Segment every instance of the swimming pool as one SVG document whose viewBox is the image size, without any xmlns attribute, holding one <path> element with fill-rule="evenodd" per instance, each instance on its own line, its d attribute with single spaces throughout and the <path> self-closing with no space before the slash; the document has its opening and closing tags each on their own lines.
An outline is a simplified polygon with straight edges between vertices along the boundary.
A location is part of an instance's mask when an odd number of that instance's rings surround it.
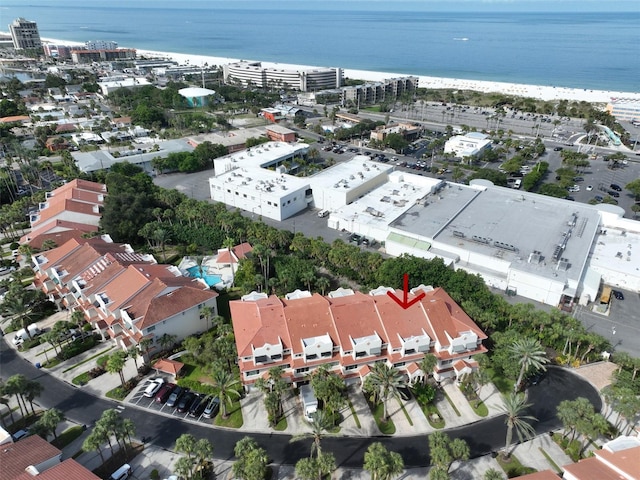
<svg viewBox="0 0 640 480">
<path fill-rule="evenodd" d="M 212 287 L 221 282 L 221 275 L 213 275 L 207 274 L 201 276 L 200 267 L 196 265 L 187 269 L 190 277 L 199 278 L 203 278 L 208 286 Z M 202 269 L 206 272 L 206 267 Z"/>
</svg>

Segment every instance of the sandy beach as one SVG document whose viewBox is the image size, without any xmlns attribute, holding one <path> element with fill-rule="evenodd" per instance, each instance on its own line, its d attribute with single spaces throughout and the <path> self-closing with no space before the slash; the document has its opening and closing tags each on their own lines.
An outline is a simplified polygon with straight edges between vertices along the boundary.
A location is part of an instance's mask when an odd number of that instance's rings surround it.
<svg viewBox="0 0 640 480">
<path fill-rule="evenodd" d="M 585 101 L 593 103 L 607 103 L 614 99 L 623 99 L 640 101 L 640 92 L 623 92 L 534 85 L 499 82 L 424 76 L 418 75 L 420 88 L 433 89 L 454 89 L 478 91 L 485 93 L 494 92 L 523 97 L 527 97 L 549 101 L 565 99 L 571 101 Z M 219 66 L 240 61 L 260 61 L 255 60 L 231 58 L 137 49 L 138 57 L 148 57 L 169 59 L 175 61 L 181 65 L 212 66 Z M 345 78 L 358 79 L 375 82 L 390 78 L 406 76 L 411 74 L 380 72 L 343 68 Z M 284 69 L 313 69 L 319 66 L 299 65 L 268 62 L 261 61 L 263 66 Z M 42 38 L 43 42 L 70 45 L 83 45 L 83 43 L 47 38 Z"/>
</svg>

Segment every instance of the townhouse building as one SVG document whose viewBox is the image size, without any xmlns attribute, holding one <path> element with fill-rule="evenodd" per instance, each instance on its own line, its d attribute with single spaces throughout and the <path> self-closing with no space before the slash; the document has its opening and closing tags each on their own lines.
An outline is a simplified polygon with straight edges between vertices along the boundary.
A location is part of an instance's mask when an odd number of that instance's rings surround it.
<svg viewBox="0 0 640 480">
<path fill-rule="evenodd" d="M 33 260 L 36 286 L 61 308 L 82 311 L 87 321 L 105 338 L 112 338 L 118 346 L 125 349 L 138 344 L 144 337 L 152 340 L 151 352 L 156 348 L 158 339 L 165 335 L 174 335 L 177 341 L 208 328 L 207 319 L 200 313 L 203 306 L 209 306 L 217 316 L 217 293 L 210 290 L 207 284 L 199 279 L 184 277 L 178 268 L 171 265 L 157 264 L 153 256 L 136 253 L 129 245 L 112 243 L 108 238 L 74 239 L 55 249 L 34 255 Z"/>
<path fill-rule="evenodd" d="M 299 290 L 282 297 L 254 292 L 230 303 L 230 307 L 238 354 L 242 383 L 249 386 L 275 366 L 284 367 L 284 377 L 296 384 L 307 381 L 309 374 L 322 365 L 339 374 L 348 382 L 360 381 L 369 373 L 373 363 L 384 362 L 397 368 L 405 374 L 410 382 L 417 382 L 432 373 L 437 381 L 449 378 L 457 378 L 478 368 L 477 362 L 471 357 L 487 352 L 482 342 L 487 336 L 443 289 L 420 285 L 408 294 L 409 301 L 425 293 L 416 303 L 404 310 L 388 295 L 389 291 L 402 299 L 403 293 L 383 286 L 366 294 L 341 288 L 324 296 Z M 434 354 L 438 363 L 432 372 L 423 372 L 419 364 L 426 354 Z"/>
<path fill-rule="evenodd" d="M 106 185 L 81 179 L 75 179 L 58 188 L 46 193 L 45 200 L 38 205 L 38 210 L 30 213 L 29 217 L 31 230 L 21 238 L 20 243 L 27 243 L 34 248 L 41 248 L 43 242 L 48 239 L 54 240 L 58 246 L 73 238 L 78 238 L 84 233 L 97 232 L 101 215 L 101 211 L 107 192 Z"/>
</svg>

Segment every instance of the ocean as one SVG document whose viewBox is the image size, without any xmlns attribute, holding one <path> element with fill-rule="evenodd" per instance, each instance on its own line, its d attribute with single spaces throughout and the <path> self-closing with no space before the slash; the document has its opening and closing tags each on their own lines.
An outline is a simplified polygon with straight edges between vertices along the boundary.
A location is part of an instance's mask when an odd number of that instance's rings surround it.
<svg viewBox="0 0 640 480">
<path fill-rule="evenodd" d="M 341 2 L 247 1 L 151 1 L 3 0 L 0 10 L 0 25 L 8 25 L 14 18 L 23 17 L 37 22 L 42 36 L 76 41 L 113 40 L 123 47 L 275 62 L 453 78 L 615 91 L 640 92 L 640 12 L 558 12 L 482 11 L 435 11 L 431 2 L 367 2 L 346 0 Z"/>
</svg>

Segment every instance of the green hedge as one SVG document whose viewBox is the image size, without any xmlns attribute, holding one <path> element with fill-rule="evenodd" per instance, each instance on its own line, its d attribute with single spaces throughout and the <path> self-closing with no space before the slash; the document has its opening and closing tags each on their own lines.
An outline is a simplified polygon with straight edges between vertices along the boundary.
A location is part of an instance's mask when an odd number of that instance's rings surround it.
<svg viewBox="0 0 640 480">
<path fill-rule="evenodd" d="M 96 339 L 92 336 L 83 340 L 82 342 L 73 342 L 63 347 L 58 355 L 61 360 L 67 360 L 76 356 L 94 347 L 97 343 Z"/>
<path fill-rule="evenodd" d="M 194 392 L 201 393 L 209 395 L 213 395 L 217 392 L 211 385 L 207 385 L 200 382 L 196 380 L 188 379 L 180 379 L 176 382 L 180 387 L 187 388 Z"/>
</svg>

